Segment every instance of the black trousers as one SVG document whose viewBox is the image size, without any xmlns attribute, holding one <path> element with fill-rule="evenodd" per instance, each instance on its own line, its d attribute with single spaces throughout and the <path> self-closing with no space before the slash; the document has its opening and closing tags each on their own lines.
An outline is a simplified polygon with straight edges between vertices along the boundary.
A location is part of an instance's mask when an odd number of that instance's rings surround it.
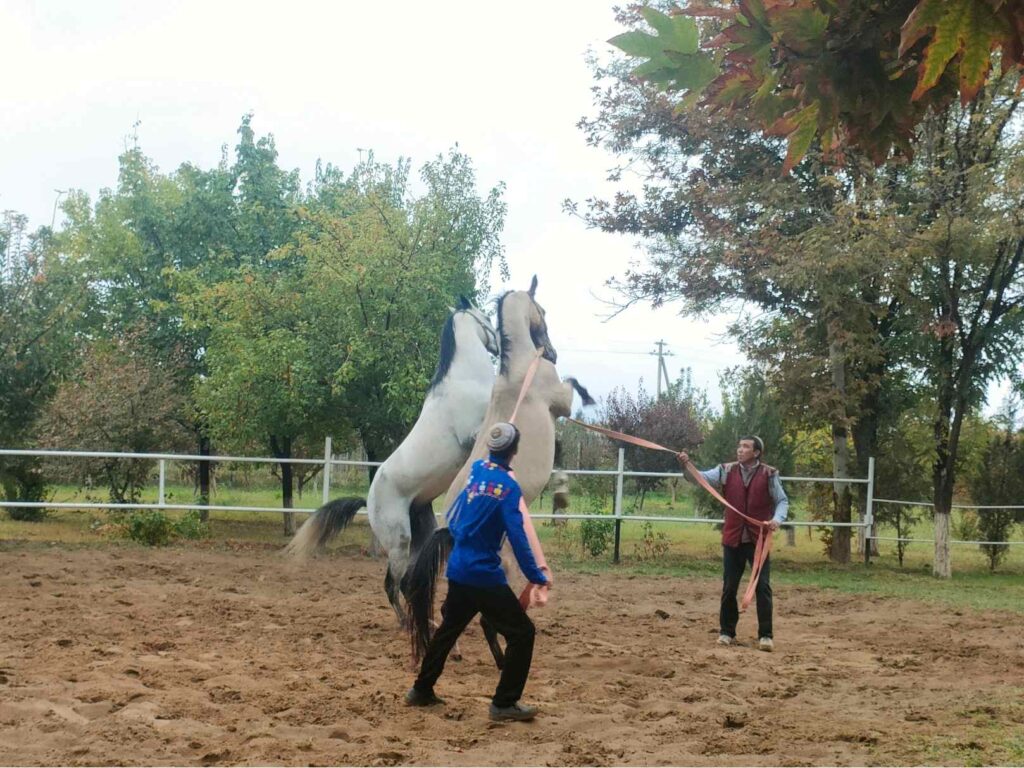
<svg viewBox="0 0 1024 768">
<path fill-rule="evenodd" d="M 720 614 L 720 632 L 731 637 L 735 637 L 739 613 L 737 595 L 745 567 L 748 563 L 752 565 L 756 547 L 755 543 L 746 543 L 736 547 L 723 546 L 723 585 Z M 764 562 L 755 592 L 758 623 L 758 637 L 772 637 L 773 596 L 770 581 L 770 555 Z"/>
<path fill-rule="evenodd" d="M 535 634 L 535 628 L 513 592 L 507 585 L 496 587 L 475 587 L 449 581 L 447 597 L 442 607 L 442 622 L 429 643 L 414 687 L 423 692 L 430 692 L 442 673 L 449 653 L 468 624 L 479 613 L 506 639 L 505 660 L 500 679 L 492 700 L 494 705 L 500 707 L 509 707 L 521 698 L 531 665 Z"/>
</svg>

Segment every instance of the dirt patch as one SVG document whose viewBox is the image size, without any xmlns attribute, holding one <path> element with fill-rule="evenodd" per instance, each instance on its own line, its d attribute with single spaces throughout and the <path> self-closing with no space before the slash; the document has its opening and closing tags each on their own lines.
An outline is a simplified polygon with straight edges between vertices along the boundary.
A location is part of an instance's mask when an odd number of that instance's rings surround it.
<svg viewBox="0 0 1024 768">
<path fill-rule="evenodd" d="M 0 763 L 12 765 L 427 764 L 456 765 L 755 764 L 931 764 L 934 744 L 966 745 L 980 762 L 1000 762 L 977 734 L 1013 733 L 1019 725 L 1024 645 L 1024 615 L 956 612 L 935 605 L 776 586 L 776 653 L 756 650 L 754 615 L 741 618 L 739 646 L 716 646 L 718 587 L 716 581 L 560 574 L 549 607 L 534 614 L 539 633 L 533 673 L 524 698 L 543 707 L 534 724 L 490 724 L 485 713 L 497 678 L 478 628 L 463 642 L 464 661 L 451 662 L 437 689 L 448 705 L 421 711 L 406 708 L 401 699 L 411 681 L 407 644 L 383 595 L 383 563 L 348 552 L 294 567 L 272 551 L 10 548 L 0 551 Z"/>
</svg>

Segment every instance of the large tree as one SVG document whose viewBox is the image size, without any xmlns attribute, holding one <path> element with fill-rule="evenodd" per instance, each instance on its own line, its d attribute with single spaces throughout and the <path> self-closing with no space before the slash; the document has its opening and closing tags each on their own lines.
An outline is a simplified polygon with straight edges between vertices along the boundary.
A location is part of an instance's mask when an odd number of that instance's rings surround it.
<svg viewBox="0 0 1024 768">
<path fill-rule="evenodd" d="M 620 387 L 612 391 L 604 404 L 604 421 L 611 429 L 633 435 L 678 450 L 692 450 L 702 443 L 706 412 L 699 392 L 693 388 L 687 371 L 659 397 L 652 397 L 641 386 L 635 396 Z M 673 455 L 622 443 L 626 462 L 633 471 L 654 472 L 679 472 L 678 463 Z M 635 484 L 638 492 L 636 505 L 641 509 L 647 492 L 661 485 L 663 477 L 636 477 Z M 671 486 L 673 504 L 675 500 L 676 485 L 673 481 Z"/>
<path fill-rule="evenodd" d="M 73 254 L 61 254 L 48 227 L 29 234 L 26 217 L 7 210 L 0 219 L 0 431 L 5 448 L 27 447 L 32 444 L 34 423 L 66 373 L 73 367 L 81 336 L 87 333 L 90 303 L 82 261 Z M 42 500 L 43 484 L 38 461 L 22 457 L 0 457 L 0 482 L 7 498 L 34 501 Z"/>
<path fill-rule="evenodd" d="M 887 160 L 894 146 L 911 155 L 916 128 L 930 111 L 943 111 L 959 94 L 964 105 L 980 92 L 995 63 L 1020 78 L 1024 57 L 1024 4 L 1008 0 L 775 0 L 696 0 L 671 7 L 670 16 L 648 7 L 641 10 L 656 35 L 636 28 L 610 41 L 641 62 L 633 73 L 670 91 L 685 93 L 706 107 L 751 120 L 771 134 L 789 137 L 785 170 L 794 167 L 818 138 L 827 152 L 855 147 L 878 163 Z M 691 16 L 709 19 L 700 34 Z"/>
<path fill-rule="evenodd" d="M 483 199 L 477 195 L 471 162 L 464 154 L 454 152 L 425 164 L 420 175 L 425 190 L 416 196 L 410 189 L 408 160 L 389 167 L 370 158 L 348 175 L 333 167 L 320 167 L 312 186 L 293 206 L 297 224 L 292 237 L 257 264 L 244 265 L 231 278 L 193 295 L 187 317 L 191 324 L 211 328 L 205 353 L 208 372 L 197 388 L 198 403 L 219 443 L 240 448 L 267 447 L 281 462 L 283 506 L 291 507 L 293 471 L 287 459 L 309 450 L 327 435 L 357 434 L 371 461 L 384 459 L 405 435 L 417 416 L 438 355 L 437 334 L 458 295 L 477 296 L 495 259 L 504 267 L 498 235 L 505 215 L 500 186 Z M 292 517 L 285 512 L 285 533 L 291 531 Z"/>
<path fill-rule="evenodd" d="M 179 374 L 174 383 L 184 398 L 190 398 L 194 383 L 207 373 L 206 347 L 212 327 L 184 320 L 185 305 L 202 289 L 227 279 L 243 267 L 258 271 L 280 269 L 281 263 L 267 261 L 270 254 L 289 240 L 298 227 L 299 174 L 279 168 L 273 136 L 256 137 L 249 114 L 241 122 L 232 162 L 226 150 L 215 168 L 201 169 L 187 162 L 170 174 L 162 173 L 136 143 L 121 155 L 117 188 L 102 191 L 93 210 L 83 195 L 74 195 L 64 207 L 68 222 L 60 236 L 64 247 L 88 254 L 95 278 L 95 293 L 103 313 L 105 334 L 113 339 L 132 332 L 157 360 L 185 364 L 169 366 Z M 193 429 L 199 454 L 209 455 L 212 450 L 207 412 L 191 407 Z M 209 462 L 199 462 L 200 502 L 209 503 Z"/>
<path fill-rule="evenodd" d="M 847 167 L 825 165 L 820 151 L 807 156 L 789 175 L 781 175 L 785 152 L 782 141 L 763 135 L 752 121 L 699 108 L 633 78 L 622 60 L 596 66 L 598 116 L 580 122 L 591 143 L 603 145 L 623 158 L 623 166 L 642 175 L 643 187 L 629 186 L 610 200 L 589 200 L 586 221 L 607 231 L 640 235 L 651 258 L 614 283 L 626 301 L 673 302 L 685 313 L 701 314 L 736 308 L 746 309 L 733 329 L 747 354 L 758 362 L 774 389 L 782 393 L 788 417 L 813 430 L 823 421 L 831 425 L 834 447 L 833 473 L 840 478 L 866 474 L 868 457 L 875 454 L 877 423 L 892 402 L 885 389 L 897 379 L 879 374 L 892 369 L 892 347 L 898 337 L 901 304 L 895 289 L 901 276 L 899 263 L 890 264 L 883 258 L 896 235 L 889 220 L 878 216 L 877 203 L 898 188 L 881 175 L 868 176 L 851 155 Z M 849 522 L 852 499 L 849 484 L 836 484 L 836 521 Z M 848 539 L 838 536 L 834 556 L 845 561 L 849 556 Z M 853 431 L 856 459 L 853 465 L 847 448 L 852 425 L 864 427 Z M 633 12 L 624 12 L 623 22 L 642 23 Z"/>
<path fill-rule="evenodd" d="M 923 122 L 915 140 L 916 158 L 894 157 L 877 169 L 854 151 L 829 156 L 830 147 L 811 144 L 789 174 L 781 173 L 794 159 L 780 140 L 764 133 L 752 115 L 728 110 L 712 111 L 635 79 L 620 61 L 598 71 L 605 88 L 598 90 L 599 116 L 582 122 L 590 140 L 621 154 L 630 168 L 645 172 L 643 190 L 627 189 L 610 201 L 590 200 L 587 220 L 607 230 L 642 235 L 651 255 L 649 263 L 629 271 L 619 286 L 627 300 L 680 301 L 685 312 L 711 312 L 741 302 L 755 309 L 735 327 L 745 351 L 764 366 L 809 429 L 826 420 L 833 434 L 835 477 L 849 476 L 848 437 L 853 437 L 859 474 L 864 475 L 868 457 L 876 454 L 880 423 L 893 419 L 922 393 L 936 397 L 936 514 L 940 529 L 935 572 L 949 573 L 944 535 L 956 461 L 957 414 L 975 407 L 987 381 L 1013 367 L 1014 353 L 1003 354 L 1015 332 L 1017 212 L 1020 154 L 1014 119 L 1018 107 L 1013 75 L 996 76 L 965 108 L 953 105 Z M 849 493 L 837 483 L 837 521 L 849 520 Z M 623 22 L 639 24 L 638 16 L 626 12 Z"/>
<path fill-rule="evenodd" d="M 470 159 L 456 150 L 426 163 L 419 172 L 422 191 L 415 194 L 410 178 L 411 164 L 403 160 L 392 166 L 379 163 L 371 156 L 347 177 L 335 169 L 325 168 L 317 179 L 306 211 L 307 223 L 292 252 L 304 261 L 319 357 L 331 362 L 331 385 L 339 392 L 344 416 L 358 434 L 370 460 L 383 460 L 402 440 L 418 414 L 437 359 L 439 329 L 458 296 L 485 297 L 492 264 L 507 274 L 500 237 L 506 211 L 501 184 L 480 195 Z"/>
<path fill-rule="evenodd" d="M 37 440 L 42 446 L 53 449 L 133 453 L 171 452 L 185 448 L 188 438 L 185 398 L 175 383 L 178 377 L 168 361 L 152 360 L 148 346 L 136 335 L 111 341 L 99 340 L 86 349 L 74 376 L 63 381 L 45 409 L 37 429 Z M 107 486 L 112 503 L 138 502 L 141 490 L 150 480 L 153 461 L 108 457 L 104 458 L 78 458 L 60 462 L 70 476 L 84 483 L 98 480 Z"/>
<path fill-rule="evenodd" d="M 934 435 L 933 495 L 936 535 L 934 572 L 947 578 L 951 572 L 948 543 L 950 520 L 962 430 L 966 419 L 984 400 L 989 385 L 1001 377 L 1015 374 L 1022 358 L 1021 341 L 1024 336 L 1024 139 L 1020 127 L 1022 95 L 1009 75 L 993 77 L 968 106 L 955 105 L 925 122 L 907 183 L 920 193 L 911 210 L 915 235 L 906 245 L 906 257 L 915 270 L 906 290 L 908 303 L 923 332 L 915 335 L 914 363 L 934 401 Z"/>
<path fill-rule="evenodd" d="M 326 435 L 343 438 L 348 431 L 341 405 L 330 384 L 331 361 L 318 356 L 313 311 L 301 273 L 259 271 L 245 266 L 237 278 L 219 284 L 193 297 L 194 305 L 186 315 L 190 322 L 211 327 L 205 352 L 207 372 L 197 383 L 196 404 L 207 415 L 206 422 L 212 438 L 227 450 L 265 452 L 280 460 L 282 505 L 286 511 L 293 507 L 293 464 L 288 460 L 317 451 Z M 284 535 L 295 533 L 293 512 L 284 511 Z"/>
</svg>

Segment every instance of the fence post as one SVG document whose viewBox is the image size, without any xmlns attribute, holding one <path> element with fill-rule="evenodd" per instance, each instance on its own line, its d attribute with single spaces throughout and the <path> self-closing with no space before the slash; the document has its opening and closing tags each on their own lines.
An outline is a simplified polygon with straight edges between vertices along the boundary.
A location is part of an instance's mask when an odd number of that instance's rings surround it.
<svg viewBox="0 0 1024 768">
<path fill-rule="evenodd" d="M 871 533 L 873 522 L 874 487 L 875 465 L 874 457 L 869 457 L 868 464 L 868 478 L 865 507 L 864 528 L 864 561 L 866 565 L 870 564 L 870 557 L 872 540 Z"/>
<path fill-rule="evenodd" d="M 620 560 L 620 545 L 622 514 L 622 503 L 624 476 L 624 450 L 621 446 L 618 450 L 618 461 L 615 498 L 614 507 L 615 523 L 614 534 L 614 546 L 613 563 L 618 564 Z"/>
<path fill-rule="evenodd" d="M 159 480 L 158 503 L 161 507 L 165 504 L 165 489 L 166 467 L 166 459 L 159 459 Z"/>
<path fill-rule="evenodd" d="M 325 446 L 322 490 L 322 503 L 327 504 L 329 500 L 329 495 L 331 472 L 332 446 L 332 438 L 329 436 L 325 438 Z"/>
</svg>

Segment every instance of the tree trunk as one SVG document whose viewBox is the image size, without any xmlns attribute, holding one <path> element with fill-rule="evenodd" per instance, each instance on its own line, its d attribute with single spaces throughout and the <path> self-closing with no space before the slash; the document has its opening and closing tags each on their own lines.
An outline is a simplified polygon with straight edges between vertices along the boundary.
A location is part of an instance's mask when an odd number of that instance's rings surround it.
<svg viewBox="0 0 1024 768">
<path fill-rule="evenodd" d="M 287 461 L 280 461 L 281 475 L 282 496 L 283 518 L 283 528 L 285 536 L 292 536 L 295 532 L 294 512 L 289 511 L 293 506 L 293 479 L 292 464 Z M 291 438 L 286 437 L 279 440 L 272 435 L 271 440 L 271 448 L 276 459 L 291 459 L 292 442 Z"/>
<path fill-rule="evenodd" d="M 372 462 L 381 461 L 378 457 L 384 455 L 384 452 L 379 452 L 376 446 L 370 441 L 364 438 L 363 443 L 364 450 L 366 454 L 368 462 Z M 374 478 L 379 467 L 375 465 L 371 465 L 367 467 L 368 482 L 372 485 Z"/>
<path fill-rule="evenodd" d="M 948 449 L 949 443 L 948 439 L 940 442 L 935 464 L 933 477 L 934 549 L 933 575 L 942 578 L 951 578 L 952 570 L 949 547 L 950 533 L 950 519 L 953 491 L 953 473 L 951 453 Z M 942 425 L 937 423 L 937 433 Z"/>
<path fill-rule="evenodd" d="M 201 506 L 209 506 L 211 497 L 210 490 L 210 461 L 206 461 L 200 460 L 198 464 L 199 492 L 199 502 Z M 204 431 L 199 434 L 199 456 L 211 456 L 211 441 Z M 201 522 L 208 522 L 209 514 L 209 510 L 203 509 L 200 512 L 200 518 Z"/>
<path fill-rule="evenodd" d="M 786 546 L 791 547 L 796 547 L 796 528 L 793 526 L 787 526 L 784 528 L 786 536 Z"/>
<path fill-rule="evenodd" d="M 967 407 L 966 382 L 959 377 L 956 372 L 972 369 L 973 355 L 969 349 L 965 351 L 959 365 L 954 367 L 955 355 L 953 345 L 953 336 L 949 336 L 943 343 L 941 351 L 941 365 L 946 369 L 940 372 L 941 383 L 937 398 L 937 410 L 934 428 L 936 455 L 933 471 L 933 503 L 935 533 L 933 575 L 942 578 L 951 578 L 952 570 L 949 546 L 950 536 L 950 519 L 955 481 L 955 469 L 958 453 L 958 445 L 964 415 Z"/>
<path fill-rule="evenodd" d="M 845 384 L 845 362 L 841 344 L 834 338 L 830 341 L 829 350 L 833 391 L 836 398 L 837 417 L 833 419 L 832 428 L 833 452 L 833 478 L 849 478 L 850 460 L 845 412 L 846 389 Z M 833 522 L 851 522 L 852 496 L 849 483 L 834 483 L 834 496 L 835 500 Z M 838 563 L 848 563 L 850 559 L 850 527 L 835 527 L 832 532 L 830 559 Z M 837 330 L 830 324 L 830 336 Z"/>
<path fill-rule="evenodd" d="M 870 393 L 862 399 L 860 407 L 861 415 L 851 429 L 855 455 L 854 460 L 857 476 L 866 479 L 869 469 L 869 459 L 876 454 L 878 439 L 879 392 L 876 385 Z M 867 511 L 867 484 L 859 484 L 857 489 L 859 517 L 863 524 Z M 867 531 L 863 526 L 857 529 L 857 552 L 863 555 L 865 551 Z M 878 556 L 877 540 L 871 539 L 871 556 Z M 872 523 L 871 537 L 877 535 L 876 526 Z"/>
</svg>

